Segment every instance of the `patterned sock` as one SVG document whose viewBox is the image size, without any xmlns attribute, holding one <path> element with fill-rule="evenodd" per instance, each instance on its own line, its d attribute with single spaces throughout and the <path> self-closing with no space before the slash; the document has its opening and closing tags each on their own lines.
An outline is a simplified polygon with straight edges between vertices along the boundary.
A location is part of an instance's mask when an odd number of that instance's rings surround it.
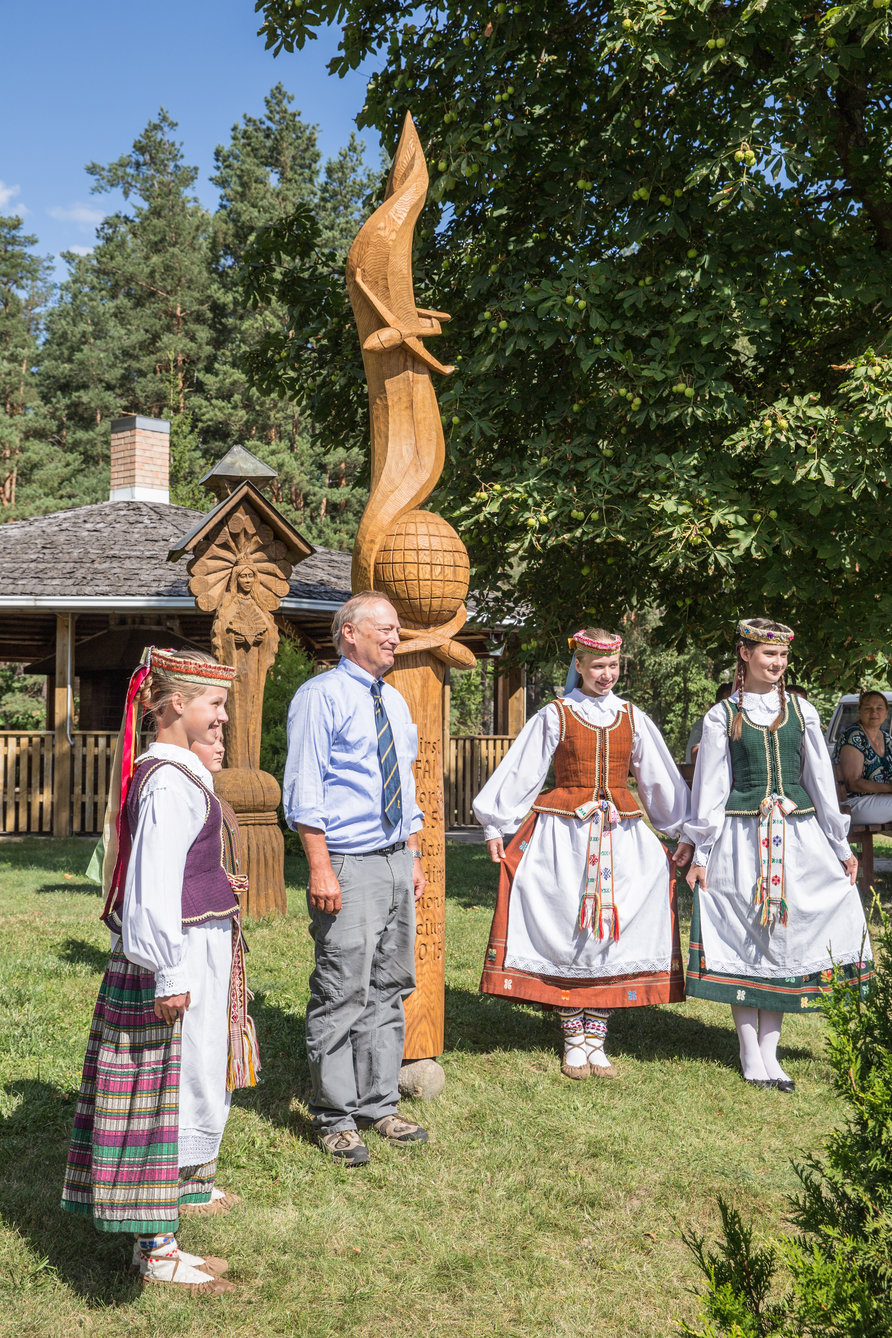
<svg viewBox="0 0 892 1338">
<path fill-rule="evenodd" d="M 738 1034 L 740 1060 L 743 1077 L 748 1080 L 766 1080 L 769 1076 L 759 1047 L 759 1012 L 756 1008 L 732 1005 L 732 1014 Z"/>
<path fill-rule="evenodd" d="M 758 1011 L 758 1044 L 761 1057 L 768 1077 L 776 1080 L 789 1081 L 789 1077 L 778 1063 L 776 1052 L 781 1032 L 783 1013 L 763 1010 Z"/>
<path fill-rule="evenodd" d="M 585 1044 L 589 1063 L 594 1066 L 602 1067 L 610 1067 L 610 1060 L 606 1057 L 605 1048 L 608 1028 L 607 1021 L 613 1010 L 603 1010 L 585 1009 Z"/>
<path fill-rule="evenodd" d="M 584 1012 L 580 1009 L 557 1009 L 564 1041 L 563 1063 L 572 1067 L 582 1067 L 588 1062 L 585 1046 L 585 1037 Z"/>
</svg>

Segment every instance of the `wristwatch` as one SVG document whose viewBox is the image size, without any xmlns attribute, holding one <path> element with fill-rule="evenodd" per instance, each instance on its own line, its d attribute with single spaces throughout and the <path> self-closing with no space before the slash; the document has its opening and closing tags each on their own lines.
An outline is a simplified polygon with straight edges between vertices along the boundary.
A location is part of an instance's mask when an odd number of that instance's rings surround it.
<svg viewBox="0 0 892 1338">
<path fill-rule="evenodd" d="M 422 853 L 420 850 L 412 848 L 410 852 L 413 858 L 420 860 L 423 858 Z"/>
</svg>

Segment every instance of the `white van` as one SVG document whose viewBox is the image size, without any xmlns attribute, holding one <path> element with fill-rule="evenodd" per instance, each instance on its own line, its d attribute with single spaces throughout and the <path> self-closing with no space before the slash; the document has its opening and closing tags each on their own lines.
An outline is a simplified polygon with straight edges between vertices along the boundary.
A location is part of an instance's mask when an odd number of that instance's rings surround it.
<svg viewBox="0 0 892 1338">
<path fill-rule="evenodd" d="M 835 761 L 837 759 L 841 736 L 848 727 L 857 722 L 859 697 L 858 692 L 842 695 L 836 706 L 825 734 L 826 743 L 831 756 Z M 877 691 L 886 698 L 888 708 L 884 728 L 890 729 L 890 713 L 892 713 L 892 691 Z"/>
</svg>

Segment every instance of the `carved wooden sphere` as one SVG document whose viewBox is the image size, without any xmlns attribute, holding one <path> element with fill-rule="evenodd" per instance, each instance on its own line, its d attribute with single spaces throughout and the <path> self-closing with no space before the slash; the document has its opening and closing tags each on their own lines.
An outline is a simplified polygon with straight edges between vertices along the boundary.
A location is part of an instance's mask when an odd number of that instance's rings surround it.
<svg viewBox="0 0 892 1338">
<path fill-rule="evenodd" d="M 424 510 L 413 510 L 401 517 L 385 535 L 375 560 L 375 586 L 388 596 L 402 618 L 415 625 L 435 627 L 449 621 L 458 611 L 467 596 L 469 584 L 469 561 L 466 550 L 458 534 L 442 517 Z"/>
</svg>

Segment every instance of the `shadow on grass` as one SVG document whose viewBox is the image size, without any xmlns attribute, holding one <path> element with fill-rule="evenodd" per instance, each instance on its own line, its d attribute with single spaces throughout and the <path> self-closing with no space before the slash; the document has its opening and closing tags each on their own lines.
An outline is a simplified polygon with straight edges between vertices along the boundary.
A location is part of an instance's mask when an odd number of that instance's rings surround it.
<svg viewBox="0 0 892 1338">
<path fill-rule="evenodd" d="M 98 973 L 103 974 L 108 964 L 109 954 L 108 949 L 103 949 L 80 939 L 70 938 L 65 941 L 58 955 L 60 960 L 73 964 L 86 965 Z"/>
<path fill-rule="evenodd" d="M 717 1006 L 714 1021 L 703 1021 L 686 1012 L 683 1005 L 662 1005 L 614 1010 L 609 1025 L 609 1053 L 645 1061 L 663 1061 L 678 1058 L 707 1060 L 735 1070 L 739 1068 L 737 1039 L 729 1009 Z M 447 986 L 445 1051 L 488 1053 L 493 1051 L 559 1048 L 561 1038 L 555 1017 L 535 1004 L 524 1004 Z M 785 1047 L 781 1044 L 781 1054 L 788 1059 L 808 1059 L 811 1052 L 797 1046 Z"/>
<path fill-rule="evenodd" d="M 100 888 L 93 882 L 73 880 L 56 883 L 46 883 L 32 889 L 36 895 L 47 894 L 89 895 L 95 898 L 98 906 L 97 915 L 98 920 L 98 911 L 102 909 Z"/>
<path fill-rule="evenodd" d="M 13 1112 L 0 1121 L 0 1214 L 12 1224 L 59 1279 L 94 1306 L 130 1305 L 140 1291 L 139 1281 L 129 1273 L 132 1236 L 96 1232 L 90 1219 L 62 1212 L 59 1204 L 75 1106 L 75 1094 L 65 1093 L 38 1078 L 11 1082 L 5 1090 L 20 1101 Z M 35 1270 L 30 1260 L 22 1262 L 22 1277 L 14 1280 L 14 1286 L 26 1287 Z"/>
<path fill-rule="evenodd" d="M 305 1044 L 305 1021 L 303 1011 L 291 1012 L 267 1003 L 265 994 L 258 990 L 249 1008 L 257 1030 L 262 1067 L 258 1085 L 253 1088 L 240 1089 L 232 1094 L 233 1104 L 256 1112 L 266 1119 L 302 1139 L 313 1141 L 312 1125 L 303 1110 L 293 1108 L 293 1101 L 299 1101 L 305 1108 L 309 1100 L 310 1083 Z"/>
</svg>

